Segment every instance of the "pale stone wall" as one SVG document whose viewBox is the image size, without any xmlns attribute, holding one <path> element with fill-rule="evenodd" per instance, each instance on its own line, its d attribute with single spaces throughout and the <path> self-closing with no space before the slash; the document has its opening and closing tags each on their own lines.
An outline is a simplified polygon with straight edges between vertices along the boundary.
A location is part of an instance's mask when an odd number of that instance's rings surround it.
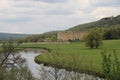
<svg viewBox="0 0 120 80">
<path fill-rule="evenodd" d="M 85 36 L 87 32 L 59 32 L 58 35 L 58 40 L 64 41 L 75 40 L 83 40 L 84 34 Z"/>
</svg>

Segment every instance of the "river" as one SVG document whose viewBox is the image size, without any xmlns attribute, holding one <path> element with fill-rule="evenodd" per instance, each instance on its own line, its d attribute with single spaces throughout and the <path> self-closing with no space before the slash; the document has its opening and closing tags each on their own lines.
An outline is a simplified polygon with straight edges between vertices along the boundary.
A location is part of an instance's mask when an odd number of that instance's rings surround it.
<svg viewBox="0 0 120 80">
<path fill-rule="evenodd" d="M 93 75 L 81 74 L 76 72 L 70 71 L 72 72 L 68 71 L 64 70 L 66 69 L 56 69 L 52 67 L 48 67 L 43 65 L 44 64 L 39 64 L 35 63 L 34 58 L 38 55 L 42 54 L 41 51 L 37 50 L 38 51 L 34 50 L 36 51 L 33 50 L 29 50 L 31 51 L 21 51 L 18 53 L 22 56 L 21 57 L 25 58 L 29 69 L 30 69 L 33 75 L 40 80 L 104 80 L 98 77 L 92 76 Z"/>
</svg>

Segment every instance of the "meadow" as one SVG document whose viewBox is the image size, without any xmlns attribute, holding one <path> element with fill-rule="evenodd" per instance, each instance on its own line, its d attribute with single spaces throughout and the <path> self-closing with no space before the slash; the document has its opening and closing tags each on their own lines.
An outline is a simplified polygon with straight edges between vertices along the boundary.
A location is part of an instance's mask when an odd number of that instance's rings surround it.
<svg viewBox="0 0 120 80">
<path fill-rule="evenodd" d="M 113 55 L 113 50 L 115 50 L 120 60 L 120 40 L 104 40 L 101 46 L 97 49 L 93 48 L 95 49 L 90 49 L 90 48 L 85 46 L 85 42 L 79 42 L 63 43 L 56 43 L 40 44 L 38 43 L 34 44 L 30 43 L 32 44 L 23 44 L 19 47 L 24 48 L 42 48 L 47 49 L 50 51 L 47 53 L 45 53 L 36 57 L 35 60 L 38 63 L 44 63 L 46 65 L 52 65 L 53 67 L 62 68 L 73 71 L 82 72 L 90 74 L 92 74 L 96 75 L 101 76 L 102 72 L 102 59 L 101 52 L 107 51 L 106 52 L 107 54 L 112 53 Z"/>
</svg>

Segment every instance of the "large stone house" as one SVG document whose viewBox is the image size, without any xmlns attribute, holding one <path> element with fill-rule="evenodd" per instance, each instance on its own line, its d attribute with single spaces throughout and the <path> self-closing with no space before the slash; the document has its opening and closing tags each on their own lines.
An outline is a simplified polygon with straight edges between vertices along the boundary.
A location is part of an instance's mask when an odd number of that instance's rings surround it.
<svg viewBox="0 0 120 80">
<path fill-rule="evenodd" d="M 76 40 L 83 40 L 83 38 L 86 34 L 88 32 L 82 32 L 84 31 L 80 32 L 74 32 L 62 31 L 64 32 L 59 32 L 57 36 L 58 38 L 58 40 L 62 41 L 66 41 L 73 40 L 71 41 Z"/>
</svg>

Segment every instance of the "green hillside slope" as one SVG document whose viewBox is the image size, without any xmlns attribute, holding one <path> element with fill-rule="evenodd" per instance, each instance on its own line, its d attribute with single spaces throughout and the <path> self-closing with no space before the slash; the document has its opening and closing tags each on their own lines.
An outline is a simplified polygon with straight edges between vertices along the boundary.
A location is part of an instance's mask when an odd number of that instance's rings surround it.
<svg viewBox="0 0 120 80">
<path fill-rule="evenodd" d="M 120 15 L 119 15 L 115 17 L 109 17 L 103 18 L 97 21 L 89 23 L 78 25 L 67 30 L 68 31 L 78 31 L 87 30 L 93 28 L 100 27 L 98 28 L 106 27 L 110 27 L 115 26 L 120 27 Z"/>
</svg>

